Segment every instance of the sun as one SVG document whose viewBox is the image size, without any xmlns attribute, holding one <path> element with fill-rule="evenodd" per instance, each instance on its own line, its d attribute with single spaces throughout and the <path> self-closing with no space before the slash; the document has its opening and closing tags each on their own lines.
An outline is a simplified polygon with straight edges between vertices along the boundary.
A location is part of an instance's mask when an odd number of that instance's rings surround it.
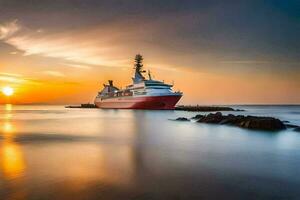
<svg viewBox="0 0 300 200">
<path fill-rule="evenodd" d="M 8 86 L 2 88 L 2 93 L 6 96 L 10 96 L 14 94 L 14 89 Z"/>
</svg>

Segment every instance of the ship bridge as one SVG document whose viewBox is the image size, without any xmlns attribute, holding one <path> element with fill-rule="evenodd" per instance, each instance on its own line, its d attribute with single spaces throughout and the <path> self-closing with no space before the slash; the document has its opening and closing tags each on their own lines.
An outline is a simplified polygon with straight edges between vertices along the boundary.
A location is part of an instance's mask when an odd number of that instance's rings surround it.
<svg viewBox="0 0 300 200">
<path fill-rule="evenodd" d="M 164 89 L 173 87 L 173 85 L 167 84 L 163 82 L 154 80 L 145 80 L 144 83 L 146 88 L 159 89 Z"/>
</svg>

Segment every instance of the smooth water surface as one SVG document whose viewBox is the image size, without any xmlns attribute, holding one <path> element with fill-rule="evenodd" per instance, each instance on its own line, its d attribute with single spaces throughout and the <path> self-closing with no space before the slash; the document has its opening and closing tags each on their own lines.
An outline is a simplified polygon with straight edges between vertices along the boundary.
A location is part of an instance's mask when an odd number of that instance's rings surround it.
<svg viewBox="0 0 300 200">
<path fill-rule="evenodd" d="M 92 109 L 66 109 L 61 106 L 19 106 L 5 105 L 0 107 L 0 199 L 89 199 L 163 199 L 300 199 L 300 133 L 290 129 L 278 132 L 264 132 L 247 130 L 228 126 L 211 125 L 189 122 L 169 121 L 180 116 L 191 117 L 198 113 L 175 111 L 110 110 Z M 252 115 L 273 116 L 300 126 L 300 106 L 236 106 L 247 110 L 238 114 Z"/>
</svg>

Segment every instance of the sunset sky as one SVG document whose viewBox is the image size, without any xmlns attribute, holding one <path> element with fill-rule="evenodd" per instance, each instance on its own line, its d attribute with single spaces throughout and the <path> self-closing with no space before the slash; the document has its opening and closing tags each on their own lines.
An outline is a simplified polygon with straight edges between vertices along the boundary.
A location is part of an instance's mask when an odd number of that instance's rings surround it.
<svg viewBox="0 0 300 200">
<path fill-rule="evenodd" d="M 0 93 L 0 103 L 9 103 L 27 104 L 31 103 L 66 104 L 93 102 L 94 97 L 108 79 L 113 79 L 117 86 L 123 87 L 131 82 L 134 54 L 141 53 L 144 57 L 144 65 L 154 73 L 154 78 L 175 84 L 174 89 L 183 91 L 184 95 L 180 103 L 191 104 L 300 104 L 300 0 L 250 0 L 246 1 L 184 0 L 39 0 L 0 0 L 0 87 L 11 86 L 16 92 L 9 98 Z"/>
</svg>

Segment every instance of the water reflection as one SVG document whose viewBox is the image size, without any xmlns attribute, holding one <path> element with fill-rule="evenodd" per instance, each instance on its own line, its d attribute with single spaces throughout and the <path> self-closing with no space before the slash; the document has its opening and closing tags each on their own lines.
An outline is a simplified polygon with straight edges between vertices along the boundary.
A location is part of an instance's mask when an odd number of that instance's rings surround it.
<svg viewBox="0 0 300 200">
<path fill-rule="evenodd" d="M 22 152 L 19 146 L 16 144 L 12 142 L 8 141 L 4 141 L 1 148 L 0 158 L 2 166 L 2 171 L 5 178 L 9 180 L 9 179 L 13 179 L 18 177 L 22 175 L 25 168 L 25 164 L 23 158 Z"/>
<path fill-rule="evenodd" d="M 12 104 L 5 104 L 4 109 L 4 117 L 3 115 L 4 120 L 10 120 L 12 117 L 12 111 L 13 107 Z"/>
<path fill-rule="evenodd" d="M 3 134 L 7 134 L 8 135 L 12 134 L 15 130 L 14 131 L 14 127 L 11 122 L 7 121 L 5 121 L 2 125 L 2 130 Z"/>
<path fill-rule="evenodd" d="M 278 137 L 270 137 L 258 132 L 252 132 L 232 127 L 201 125 L 194 123 L 182 123 L 168 120 L 177 117 L 175 112 L 115 110 L 66 110 L 62 108 L 57 109 L 52 106 L 47 112 L 47 107 L 43 107 L 43 114 L 36 115 L 36 110 L 32 107 L 27 108 L 24 119 L 24 108 L 18 110 L 14 107 L 8 106 L 1 110 L 7 117 L 0 119 L 0 199 L 16 199 L 21 196 L 27 195 L 27 199 L 165 199 L 234 199 L 238 196 L 244 199 L 251 199 L 252 195 L 267 199 L 273 197 L 284 197 L 300 195 L 298 191 L 300 180 L 296 175 L 299 171 L 300 155 L 298 150 L 300 146 L 300 136 L 295 134 L 279 133 L 280 141 L 292 148 L 278 148 Z"/>
<path fill-rule="evenodd" d="M 5 110 L 7 111 L 11 111 L 13 106 L 11 105 L 13 104 L 5 104 Z"/>
<path fill-rule="evenodd" d="M 1 127 L 2 142 L 0 142 L 0 158 L 1 170 L 4 177 L 4 178 L 8 180 L 16 178 L 22 175 L 25 168 L 25 164 L 23 158 L 23 154 L 21 149 L 18 144 L 13 141 L 14 138 L 16 133 L 16 128 L 11 120 L 12 105 L 10 104 L 6 104 L 5 107 L 5 117 L 4 122 L 0 123 Z"/>
</svg>

